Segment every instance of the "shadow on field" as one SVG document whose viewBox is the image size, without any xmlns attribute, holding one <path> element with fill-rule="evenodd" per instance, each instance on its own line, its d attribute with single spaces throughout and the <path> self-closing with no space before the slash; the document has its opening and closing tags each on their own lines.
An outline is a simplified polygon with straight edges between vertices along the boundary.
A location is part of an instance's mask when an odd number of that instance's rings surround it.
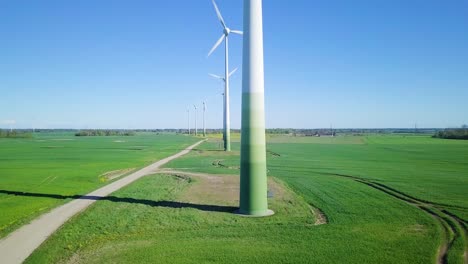
<svg viewBox="0 0 468 264">
<path fill-rule="evenodd" d="M 172 201 L 156 201 L 144 199 L 139 199 L 123 197 L 109 196 L 101 197 L 103 196 L 91 196 L 73 195 L 69 196 L 56 194 L 50 194 L 34 193 L 4 190 L 0 190 L 0 194 L 29 197 L 51 198 L 56 199 L 71 199 L 94 200 L 103 200 L 108 201 L 135 204 L 140 204 L 154 207 L 177 208 L 191 208 L 203 211 L 214 212 L 227 212 L 231 213 L 239 208 L 238 207 L 215 205 L 195 204 L 182 202 Z"/>
</svg>

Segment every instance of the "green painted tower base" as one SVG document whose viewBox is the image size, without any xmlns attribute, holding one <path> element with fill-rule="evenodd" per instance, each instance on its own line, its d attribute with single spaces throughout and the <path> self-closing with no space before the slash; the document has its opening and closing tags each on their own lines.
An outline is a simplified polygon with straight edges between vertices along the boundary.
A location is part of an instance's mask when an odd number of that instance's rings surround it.
<svg viewBox="0 0 468 264">
<path fill-rule="evenodd" d="M 270 210 L 267 210 L 267 211 L 260 214 L 252 214 L 244 213 L 239 210 L 237 210 L 233 213 L 240 216 L 247 217 L 253 217 L 251 218 L 259 217 L 263 217 L 270 216 L 274 215 L 274 211 Z"/>
<path fill-rule="evenodd" d="M 242 121 L 241 144 L 240 181 L 240 208 L 236 213 L 251 216 L 268 216 L 274 213 L 268 209 L 267 192 L 268 188 L 267 183 L 266 150 L 264 116 L 264 97 L 263 93 L 242 93 Z"/>
</svg>

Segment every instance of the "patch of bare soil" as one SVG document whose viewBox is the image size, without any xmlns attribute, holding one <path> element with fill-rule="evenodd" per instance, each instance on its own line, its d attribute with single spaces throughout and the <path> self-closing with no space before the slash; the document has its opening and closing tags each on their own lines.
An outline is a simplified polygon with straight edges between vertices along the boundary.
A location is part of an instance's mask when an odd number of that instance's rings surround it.
<svg viewBox="0 0 468 264">
<path fill-rule="evenodd" d="M 180 177 L 189 178 L 196 182 L 192 186 L 185 190 L 179 198 L 181 202 L 195 203 L 200 204 L 207 204 L 237 207 L 239 204 L 239 191 L 240 177 L 237 175 L 226 175 L 199 173 L 171 170 L 172 169 L 164 169 L 156 172 Z M 304 201 L 299 201 L 299 196 L 276 179 L 271 177 L 268 180 L 268 192 L 271 197 L 283 204 L 296 204 L 301 203 L 308 204 Z M 319 225 L 327 223 L 327 217 L 318 209 L 308 205 L 304 210 L 309 210 L 308 214 L 315 218 L 314 225 Z"/>
<path fill-rule="evenodd" d="M 317 225 L 327 224 L 328 222 L 328 220 L 326 216 L 320 209 L 313 207 L 312 206 L 312 211 L 315 216 L 316 221 L 315 222 L 314 224 Z"/>
<path fill-rule="evenodd" d="M 169 170 L 162 170 L 158 172 L 181 177 L 188 177 L 196 182 L 182 194 L 178 200 L 182 202 L 186 202 L 202 204 L 208 204 L 228 206 L 237 206 L 239 202 L 239 176 L 231 175 L 217 175 L 201 173 L 196 173 L 179 171 Z"/>
<path fill-rule="evenodd" d="M 134 168 L 126 168 L 128 169 L 123 169 L 119 170 L 109 171 L 104 173 L 99 176 L 99 179 L 104 182 L 106 181 L 110 181 L 114 179 L 118 178 L 130 172 L 136 169 Z"/>
<path fill-rule="evenodd" d="M 213 166 L 220 168 L 235 169 L 239 170 L 241 168 L 238 166 L 228 166 L 222 163 L 223 160 L 214 160 L 212 163 Z"/>
</svg>

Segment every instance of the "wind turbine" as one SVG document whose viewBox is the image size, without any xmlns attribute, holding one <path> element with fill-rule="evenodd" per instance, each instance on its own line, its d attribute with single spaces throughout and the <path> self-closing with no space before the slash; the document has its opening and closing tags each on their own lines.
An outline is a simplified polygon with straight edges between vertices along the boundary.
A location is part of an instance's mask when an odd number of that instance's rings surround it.
<svg viewBox="0 0 468 264">
<path fill-rule="evenodd" d="M 206 133 L 205 118 L 206 106 L 206 102 L 203 102 L 203 137 L 206 137 Z"/>
<path fill-rule="evenodd" d="M 214 0 L 212 0 L 213 5 L 215 9 L 217 16 L 223 28 L 223 34 L 218 40 L 212 48 L 208 54 L 209 57 L 224 40 L 225 42 L 225 93 L 224 91 L 225 97 L 225 110 L 224 114 L 225 124 L 224 147 L 225 151 L 231 151 L 230 138 L 230 112 L 229 89 L 229 68 L 228 57 L 229 51 L 228 46 L 229 34 L 232 33 L 240 35 L 243 35 L 243 32 L 238 30 L 232 30 L 227 27 L 221 14 Z"/>
<path fill-rule="evenodd" d="M 188 124 L 188 135 L 190 135 L 190 110 L 191 109 L 187 108 L 187 112 Z"/>
<path fill-rule="evenodd" d="M 267 188 L 266 148 L 265 131 L 264 90 L 264 72 L 263 37 L 262 0 L 244 0 L 244 23 L 243 23 L 245 35 L 243 41 L 243 73 L 241 143 L 240 172 L 240 205 L 238 213 L 247 215 L 260 216 L 265 216 L 272 215 L 274 212 L 268 209 Z"/>
<path fill-rule="evenodd" d="M 224 82 L 227 80 L 224 77 L 217 75 L 209 73 L 209 75 L 215 78 L 222 80 Z M 236 68 L 230 72 L 228 76 L 230 77 L 239 69 L 237 68 Z"/>
<path fill-rule="evenodd" d="M 225 151 L 226 149 L 226 136 L 227 132 L 226 121 L 226 110 L 227 112 L 226 103 L 226 99 L 225 94 L 227 93 L 223 93 L 223 140 L 225 143 Z M 219 79 L 226 83 L 226 78 L 225 78 L 221 76 L 209 73 L 209 75 L 217 79 Z M 228 74 L 228 77 L 232 76 L 237 70 L 239 68 L 235 68 L 232 72 Z"/>
<path fill-rule="evenodd" d="M 13 131 L 13 128 L 16 123 L 16 120 L 7 120 L 3 123 L 9 124 L 10 128 L 10 133 L 14 132 Z"/>
<path fill-rule="evenodd" d="M 198 106 L 194 105 L 195 111 L 195 136 L 197 136 L 197 107 Z"/>
</svg>

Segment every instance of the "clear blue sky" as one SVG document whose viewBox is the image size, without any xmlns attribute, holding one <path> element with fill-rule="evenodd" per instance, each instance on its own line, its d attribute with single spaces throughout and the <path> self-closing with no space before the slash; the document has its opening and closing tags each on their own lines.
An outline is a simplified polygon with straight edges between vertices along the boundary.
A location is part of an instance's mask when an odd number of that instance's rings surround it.
<svg viewBox="0 0 468 264">
<path fill-rule="evenodd" d="M 85 0 L 79 1 L 46 1 L 7 0 L 0 3 L 0 127 L 9 127 L 14 120 L 14 127 L 73 128 L 186 128 L 186 107 L 191 106 L 193 121 L 193 103 L 208 102 L 207 127 L 222 127 L 222 83 L 209 77 L 208 73 L 223 74 L 223 49 L 219 49 L 208 59 L 206 54 L 222 33 L 210 0 L 148 1 Z M 468 0 L 441 1 L 413 0 L 272 1 L 265 0 L 264 7 L 265 74 L 266 117 L 267 127 L 313 128 L 334 126 L 339 128 L 352 127 L 413 127 L 416 122 L 419 127 L 443 127 L 458 126 L 468 122 Z M 217 0 L 218 4 L 229 27 L 242 30 L 242 0 Z M 232 128 L 240 128 L 241 69 L 231 80 Z M 230 68 L 241 66 L 242 38 L 232 34 Z"/>
</svg>

